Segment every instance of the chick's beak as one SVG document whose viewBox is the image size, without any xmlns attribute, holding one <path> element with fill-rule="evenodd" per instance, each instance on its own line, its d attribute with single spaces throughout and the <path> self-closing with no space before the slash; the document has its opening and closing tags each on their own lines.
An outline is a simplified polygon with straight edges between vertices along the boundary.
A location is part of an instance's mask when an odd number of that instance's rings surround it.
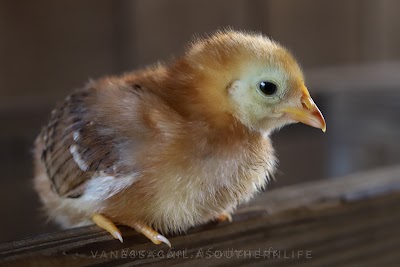
<svg viewBox="0 0 400 267">
<path fill-rule="evenodd" d="M 324 118 L 322 114 L 310 96 L 306 88 L 303 89 L 303 94 L 301 98 L 302 108 L 294 107 L 289 107 L 282 109 L 283 113 L 289 118 L 295 121 L 297 121 L 316 128 L 321 129 L 324 133 L 326 130 L 326 124 Z"/>
</svg>

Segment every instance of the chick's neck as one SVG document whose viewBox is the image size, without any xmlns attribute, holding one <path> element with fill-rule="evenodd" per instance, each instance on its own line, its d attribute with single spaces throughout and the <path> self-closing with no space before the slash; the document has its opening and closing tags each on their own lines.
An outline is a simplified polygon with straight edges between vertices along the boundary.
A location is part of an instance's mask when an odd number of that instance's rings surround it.
<svg viewBox="0 0 400 267">
<path fill-rule="evenodd" d="M 167 70 L 164 79 L 167 90 L 162 90 L 160 95 L 169 105 L 174 110 L 191 125 L 197 129 L 199 135 L 203 135 L 211 145 L 237 144 L 237 142 L 248 142 L 252 140 L 261 138 L 261 133 L 255 131 L 242 124 L 236 117 L 232 115 L 228 101 L 228 92 L 226 87 L 230 85 L 225 81 L 229 80 L 228 75 L 223 72 L 213 72 L 213 70 L 203 70 L 184 61 L 178 61 Z"/>
</svg>

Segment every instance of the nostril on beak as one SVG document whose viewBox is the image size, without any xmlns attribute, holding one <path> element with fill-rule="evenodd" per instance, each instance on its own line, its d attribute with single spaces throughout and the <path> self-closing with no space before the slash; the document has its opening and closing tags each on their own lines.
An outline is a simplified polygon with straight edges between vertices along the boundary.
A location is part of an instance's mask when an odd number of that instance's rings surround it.
<svg viewBox="0 0 400 267">
<path fill-rule="evenodd" d="M 312 99 L 310 99 L 312 98 L 308 96 L 304 96 L 301 98 L 301 102 L 304 109 L 311 110 L 315 105 Z"/>
</svg>

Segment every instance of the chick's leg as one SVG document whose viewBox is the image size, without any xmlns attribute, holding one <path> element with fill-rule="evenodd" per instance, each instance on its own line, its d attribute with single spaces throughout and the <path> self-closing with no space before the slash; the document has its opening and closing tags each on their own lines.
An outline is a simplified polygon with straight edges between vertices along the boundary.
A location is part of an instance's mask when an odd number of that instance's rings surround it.
<svg viewBox="0 0 400 267">
<path fill-rule="evenodd" d="M 94 223 L 101 228 L 107 231 L 116 239 L 120 240 L 121 243 L 123 243 L 123 241 L 121 233 L 118 228 L 117 228 L 113 222 L 104 216 L 100 214 L 93 214 L 91 218 Z"/>
<path fill-rule="evenodd" d="M 165 243 L 166 244 L 171 248 L 171 244 L 167 238 L 160 234 L 149 226 L 143 223 L 137 222 L 135 222 L 128 225 L 129 226 L 133 228 L 138 232 L 143 234 L 155 244 L 161 244 L 161 242 Z"/>
</svg>

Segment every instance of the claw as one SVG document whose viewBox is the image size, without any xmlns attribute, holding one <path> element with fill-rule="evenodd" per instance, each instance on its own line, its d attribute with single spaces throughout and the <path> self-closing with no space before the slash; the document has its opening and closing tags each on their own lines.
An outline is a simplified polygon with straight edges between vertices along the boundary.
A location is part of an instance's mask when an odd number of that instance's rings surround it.
<svg viewBox="0 0 400 267">
<path fill-rule="evenodd" d="M 157 244 L 160 244 L 162 242 L 166 244 L 171 248 L 172 247 L 171 244 L 167 238 L 162 235 L 158 234 L 156 238 L 156 239 L 160 241 L 161 242 Z"/>
<path fill-rule="evenodd" d="M 115 231 L 117 232 L 114 232 L 113 236 L 116 240 L 117 239 L 122 243 L 123 243 L 123 239 L 121 233 L 119 231 Z"/>
<path fill-rule="evenodd" d="M 99 214 L 93 214 L 91 219 L 96 225 L 110 233 L 114 238 L 119 240 L 122 244 L 123 243 L 123 239 L 121 233 L 114 223 L 103 215 Z"/>
</svg>

